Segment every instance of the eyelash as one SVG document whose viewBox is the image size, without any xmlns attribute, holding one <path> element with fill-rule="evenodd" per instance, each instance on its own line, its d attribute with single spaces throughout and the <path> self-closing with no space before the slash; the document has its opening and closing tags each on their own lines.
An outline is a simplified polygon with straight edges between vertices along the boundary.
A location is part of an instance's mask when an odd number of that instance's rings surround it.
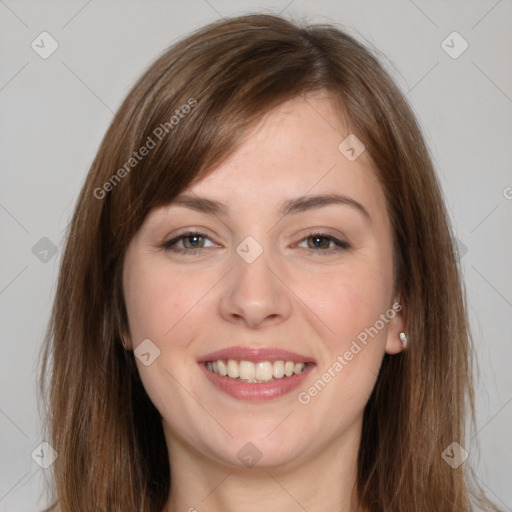
<svg viewBox="0 0 512 512">
<path fill-rule="evenodd" d="M 301 239 L 299 243 L 310 238 L 323 238 L 334 243 L 336 246 L 325 250 L 319 249 L 306 248 L 320 256 L 327 255 L 350 249 L 351 247 L 349 243 L 340 240 L 332 236 L 319 232 L 310 232 L 307 236 Z M 196 231 L 188 231 L 164 243 L 162 247 L 164 250 L 173 252 L 178 254 L 195 255 L 207 248 L 189 249 L 185 249 L 176 247 L 176 243 L 188 237 L 193 236 L 209 239 L 210 238 L 203 233 Z"/>
</svg>

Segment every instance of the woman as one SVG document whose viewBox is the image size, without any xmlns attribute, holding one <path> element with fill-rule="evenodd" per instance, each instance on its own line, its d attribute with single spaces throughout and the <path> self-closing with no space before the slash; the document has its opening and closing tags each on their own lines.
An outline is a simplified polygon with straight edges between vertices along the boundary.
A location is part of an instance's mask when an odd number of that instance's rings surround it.
<svg viewBox="0 0 512 512">
<path fill-rule="evenodd" d="M 452 238 L 440 190 L 422 134 L 403 95 L 373 55 L 357 41 L 332 26 L 299 26 L 274 15 L 248 15 L 211 24 L 168 49 L 141 77 L 120 108 L 101 145 L 81 193 L 70 229 L 43 360 L 42 385 L 49 389 L 50 442 L 59 455 L 54 465 L 56 509 L 64 511 L 292 510 L 435 511 L 498 510 L 471 487 L 464 436 L 466 413 L 472 411 L 470 336 Z"/>
</svg>

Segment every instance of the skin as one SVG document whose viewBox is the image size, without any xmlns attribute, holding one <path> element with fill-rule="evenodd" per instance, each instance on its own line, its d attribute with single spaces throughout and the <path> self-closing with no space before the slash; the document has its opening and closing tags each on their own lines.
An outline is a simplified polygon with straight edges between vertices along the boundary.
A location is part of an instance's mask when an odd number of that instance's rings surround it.
<svg viewBox="0 0 512 512">
<path fill-rule="evenodd" d="M 358 506 L 354 490 L 363 413 L 385 352 L 393 354 L 402 350 L 398 333 L 404 330 L 404 310 L 394 316 L 355 356 L 307 405 L 299 402 L 296 394 L 311 387 L 364 330 L 370 327 L 398 301 L 393 289 L 392 236 L 384 195 L 365 153 L 351 163 L 337 148 L 349 132 L 327 95 L 317 94 L 290 100 L 268 114 L 229 159 L 185 192 L 223 202 L 229 209 L 227 214 L 199 212 L 173 203 L 150 213 L 130 244 L 125 258 L 123 282 L 131 335 L 125 342 L 133 348 L 148 338 L 160 349 L 160 355 L 149 367 L 136 360 L 145 389 L 162 416 L 172 474 L 171 489 L 166 511 L 198 510 L 202 511 L 354 511 Z M 249 347 L 278 347 L 309 356 L 318 363 L 299 390 L 270 401 L 248 402 L 226 395 L 213 386 L 198 367 L 197 360 L 212 351 L 238 345 Z M 284 216 L 277 213 L 282 202 L 299 196 L 340 193 L 362 204 L 369 217 L 350 205 L 334 204 Z M 248 263 L 237 254 L 236 247 L 250 235 L 264 250 L 254 262 Z M 261 459 L 251 468 L 245 467 L 236 454 L 249 441 L 261 452 Z M 161 246 L 194 228 L 208 237 L 182 239 L 176 245 L 190 253 L 177 254 Z M 327 239 L 310 237 L 310 229 L 349 243 L 349 249 L 339 248 Z"/>
</svg>

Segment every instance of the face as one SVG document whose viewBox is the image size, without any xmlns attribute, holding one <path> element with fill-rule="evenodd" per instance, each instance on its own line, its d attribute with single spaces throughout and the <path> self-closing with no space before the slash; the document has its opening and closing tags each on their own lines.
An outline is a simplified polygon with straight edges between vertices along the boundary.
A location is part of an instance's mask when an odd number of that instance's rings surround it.
<svg viewBox="0 0 512 512">
<path fill-rule="evenodd" d="M 123 285 L 131 335 L 128 343 L 135 350 L 137 366 L 147 393 L 160 413 L 169 449 L 195 450 L 211 462 L 241 467 L 251 459 L 262 466 L 283 467 L 304 464 L 329 449 L 355 446 L 359 441 L 363 410 L 376 381 L 383 355 L 400 351 L 399 333 L 402 329 L 402 314 L 393 290 L 392 236 L 384 195 L 364 152 L 352 162 L 338 147 L 349 134 L 328 96 L 317 94 L 288 101 L 267 115 L 227 161 L 183 192 L 179 200 L 150 213 L 128 247 L 124 265 Z"/>
</svg>

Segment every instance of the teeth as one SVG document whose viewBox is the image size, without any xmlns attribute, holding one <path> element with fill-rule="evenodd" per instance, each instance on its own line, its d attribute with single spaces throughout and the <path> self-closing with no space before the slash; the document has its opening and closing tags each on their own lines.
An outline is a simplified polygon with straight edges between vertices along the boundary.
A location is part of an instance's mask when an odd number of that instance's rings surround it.
<svg viewBox="0 0 512 512">
<path fill-rule="evenodd" d="M 273 377 L 273 366 L 271 362 L 266 361 L 264 362 L 258 362 L 256 365 L 256 379 L 263 381 L 270 381 Z"/>
<path fill-rule="evenodd" d="M 240 379 L 255 379 L 256 377 L 256 370 L 255 366 L 252 362 L 246 361 L 240 361 L 239 365 L 240 369 Z"/>
<path fill-rule="evenodd" d="M 274 362 L 262 361 L 255 363 L 243 360 L 239 361 L 230 359 L 226 362 L 222 360 L 213 361 L 206 364 L 207 369 L 217 374 L 231 378 L 253 383 L 262 382 L 269 382 L 273 380 L 291 376 L 294 374 L 300 374 L 306 367 L 307 363 L 295 363 L 292 361 L 287 361 L 279 360 Z"/>
<path fill-rule="evenodd" d="M 303 370 L 304 368 L 304 364 L 302 363 L 296 363 L 294 366 L 294 374 L 300 374 Z M 215 369 L 215 362 L 214 364 L 214 371 Z"/>
<path fill-rule="evenodd" d="M 277 378 L 281 378 L 284 376 L 285 370 L 285 365 L 283 361 L 275 361 L 273 365 L 273 377 L 277 379 Z"/>
<path fill-rule="evenodd" d="M 228 374 L 227 366 L 226 365 L 223 360 L 219 360 L 218 362 L 217 360 L 218 369 L 218 373 L 222 376 L 227 376 Z"/>
<path fill-rule="evenodd" d="M 236 361 L 232 360 L 228 360 L 227 368 L 228 372 L 228 376 L 235 379 L 239 377 L 239 365 Z"/>
</svg>

